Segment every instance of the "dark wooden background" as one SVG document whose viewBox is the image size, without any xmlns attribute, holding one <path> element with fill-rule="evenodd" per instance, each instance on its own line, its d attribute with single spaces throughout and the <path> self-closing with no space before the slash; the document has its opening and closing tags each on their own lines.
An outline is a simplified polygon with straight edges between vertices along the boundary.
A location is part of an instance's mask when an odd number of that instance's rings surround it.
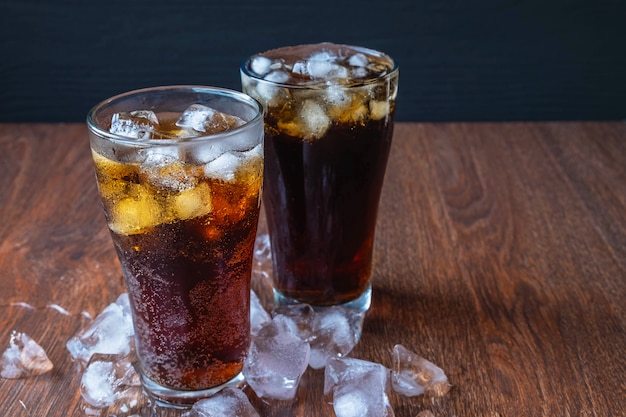
<svg viewBox="0 0 626 417">
<path fill-rule="evenodd" d="M 89 108 L 99 100 L 126 90 L 164 84 L 207 84 L 239 89 L 238 65 L 250 54 L 281 45 L 325 41 L 357 44 L 385 51 L 396 58 L 401 68 L 401 88 L 397 118 L 402 121 L 539 120 L 622 120 L 626 118 L 626 2 L 619 0 L 399 0 L 349 2 L 334 0 L 303 1 L 207 0 L 132 0 L 0 0 L 0 122 L 34 121 L 59 122 L 82 122 Z"/>
</svg>

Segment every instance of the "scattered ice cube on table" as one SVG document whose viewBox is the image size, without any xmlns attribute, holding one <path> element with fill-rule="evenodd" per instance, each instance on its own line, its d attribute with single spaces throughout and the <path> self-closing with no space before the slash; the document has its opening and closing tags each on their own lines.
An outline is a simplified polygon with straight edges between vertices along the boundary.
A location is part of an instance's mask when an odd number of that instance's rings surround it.
<svg viewBox="0 0 626 417">
<path fill-rule="evenodd" d="M 253 339 L 250 348 L 243 370 L 247 382 L 259 398 L 269 398 L 281 400 L 289 400 L 294 398 L 301 378 L 307 368 L 310 348 L 308 343 L 302 340 L 291 332 L 288 324 L 279 317 L 275 317 L 270 323 L 263 327 Z"/>
<path fill-rule="evenodd" d="M 73 359 L 88 362 L 92 355 L 97 353 L 106 354 L 129 355 L 132 350 L 134 331 L 128 295 L 129 294 L 125 293 L 120 295 L 116 301 L 108 305 L 94 320 L 86 329 L 70 339 L 66 345 Z"/>
<path fill-rule="evenodd" d="M 94 355 L 82 375 L 81 382 L 81 396 L 85 402 L 94 407 L 109 407 L 115 405 L 121 408 L 131 408 L 133 404 L 140 401 L 143 396 L 140 379 L 132 364 L 127 358 L 116 355 Z"/>
<path fill-rule="evenodd" d="M 193 130 L 207 134 L 211 134 L 220 133 L 243 125 L 245 122 L 238 117 L 226 114 L 207 106 L 199 104 L 192 104 L 182 113 L 176 124 L 177 126 Z"/>
<path fill-rule="evenodd" d="M 284 305 L 274 308 L 272 315 L 275 317 L 281 316 L 280 319 L 289 327 L 290 331 L 303 340 L 309 342 L 314 336 L 314 332 L 319 326 L 319 316 L 309 304 L 292 304 L 290 305 Z"/>
<path fill-rule="evenodd" d="M 43 374 L 51 370 L 53 365 L 43 348 L 25 333 L 17 332 L 15 330 L 11 333 L 9 345 L 0 358 L 0 377 L 10 379 L 14 379 Z"/>
<path fill-rule="evenodd" d="M 253 407 L 245 394 L 241 390 L 229 387 L 222 390 L 210 397 L 199 401 L 194 404 L 190 411 L 184 413 L 181 417 L 259 417 L 259 415 Z"/>
<path fill-rule="evenodd" d="M 325 396 L 332 396 L 333 407 L 337 417 L 393 417 L 394 413 L 390 405 L 386 390 L 389 370 L 380 364 L 353 358 L 333 358 L 328 363 L 325 370 L 324 391 Z"/>
<path fill-rule="evenodd" d="M 313 369 L 320 369 L 324 367 L 331 358 L 346 356 L 356 345 L 360 339 L 365 313 L 351 309 L 338 306 L 333 306 L 318 312 L 318 319 L 313 330 L 313 334 L 309 340 L 311 346 L 310 365 Z"/>
<path fill-rule="evenodd" d="M 264 308 L 261 303 L 256 293 L 251 289 L 250 298 L 250 315 L 251 335 L 256 336 L 261 328 L 271 322 L 271 318 L 268 312 Z"/>
<path fill-rule="evenodd" d="M 152 137 L 152 133 L 157 130 L 158 123 L 158 119 L 155 113 L 149 110 L 137 110 L 137 111 L 117 113 L 112 116 L 111 124 L 109 131 L 112 133 L 131 138 L 140 139 L 149 139 Z"/>
<path fill-rule="evenodd" d="M 393 354 L 392 386 L 395 392 L 408 397 L 420 395 L 426 393 L 435 396 L 443 396 L 450 390 L 451 386 L 443 370 L 431 362 L 413 352 L 399 344 L 394 346 Z"/>
</svg>

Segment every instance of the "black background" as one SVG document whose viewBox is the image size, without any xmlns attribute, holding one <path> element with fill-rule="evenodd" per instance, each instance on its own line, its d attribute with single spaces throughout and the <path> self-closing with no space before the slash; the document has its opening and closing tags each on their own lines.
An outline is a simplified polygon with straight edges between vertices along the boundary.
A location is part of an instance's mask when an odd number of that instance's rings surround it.
<svg viewBox="0 0 626 417">
<path fill-rule="evenodd" d="M 104 0 L 0 1 L 0 122 L 82 122 L 91 105 L 112 95 L 133 89 L 166 84 L 204 84 L 240 89 L 238 66 L 252 53 L 284 45 L 325 41 L 354 44 L 381 50 L 393 56 L 400 66 L 400 90 L 397 119 L 401 121 L 620 120 L 626 119 L 626 0 L 467 0 L 365 1 L 353 2 L 322 0 L 316 2 L 233 0 L 224 1 Z"/>
</svg>

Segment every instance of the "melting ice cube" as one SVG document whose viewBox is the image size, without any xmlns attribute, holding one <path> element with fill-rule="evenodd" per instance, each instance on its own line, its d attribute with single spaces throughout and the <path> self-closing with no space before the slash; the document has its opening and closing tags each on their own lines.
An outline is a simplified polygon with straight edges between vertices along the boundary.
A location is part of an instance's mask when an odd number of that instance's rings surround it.
<svg viewBox="0 0 626 417">
<path fill-rule="evenodd" d="M 176 123 L 177 126 L 209 134 L 213 134 L 223 132 L 243 125 L 245 122 L 238 117 L 226 114 L 207 106 L 199 104 L 191 104 L 181 115 L 179 119 Z"/>
<path fill-rule="evenodd" d="M 137 111 L 117 113 L 112 116 L 111 124 L 109 131 L 112 133 L 131 138 L 140 139 L 149 139 L 152 137 L 152 133 L 157 130 L 158 123 L 158 119 L 155 113 L 149 110 L 137 110 Z"/>
<path fill-rule="evenodd" d="M 243 372 L 249 385 L 260 398 L 271 398 L 281 400 L 289 400 L 294 398 L 301 378 L 307 368 L 310 348 L 308 343 L 302 340 L 291 332 L 288 325 L 279 318 L 274 318 L 271 322 L 261 329 L 256 337 L 252 341 L 249 354 L 244 365 Z"/>
<path fill-rule="evenodd" d="M 253 407 L 246 396 L 241 390 L 232 388 L 225 388 L 214 395 L 208 398 L 199 401 L 194 404 L 190 411 L 183 414 L 182 417 L 259 417 L 259 415 Z"/>
<path fill-rule="evenodd" d="M 226 152 L 205 165 L 204 169 L 204 173 L 207 177 L 216 178 L 226 182 L 232 182 L 235 178 L 236 172 L 243 159 L 230 152 Z"/>
<path fill-rule="evenodd" d="M 393 361 L 392 384 L 393 390 L 405 396 L 415 396 L 427 393 L 436 396 L 443 396 L 448 392 L 451 386 L 443 370 L 431 362 L 413 352 L 398 344 L 393 348 Z"/>
<path fill-rule="evenodd" d="M 13 331 L 11 335 L 9 347 L 5 350 L 0 360 L 0 377 L 10 379 L 14 379 L 42 374 L 50 371 L 54 366 L 47 356 L 43 348 L 27 335 L 20 332 Z"/>
<path fill-rule="evenodd" d="M 332 397 L 334 411 L 337 417 L 390 417 L 394 416 L 393 410 L 390 405 L 386 391 L 388 369 L 379 364 L 358 359 L 348 358 L 335 358 L 330 360 L 325 370 L 324 393 Z"/>
<path fill-rule="evenodd" d="M 110 304 L 97 316 L 87 329 L 81 332 L 72 338 L 67 342 L 66 347 L 74 360 L 78 360 L 88 362 L 92 355 L 97 353 L 104 354 L 115 354 L 125 356 L 131 353 L 134 334 L 134 329 L 131 316 L 130 305 L 127 292 L 118 297 L 117 301 Z"/>
</svg>

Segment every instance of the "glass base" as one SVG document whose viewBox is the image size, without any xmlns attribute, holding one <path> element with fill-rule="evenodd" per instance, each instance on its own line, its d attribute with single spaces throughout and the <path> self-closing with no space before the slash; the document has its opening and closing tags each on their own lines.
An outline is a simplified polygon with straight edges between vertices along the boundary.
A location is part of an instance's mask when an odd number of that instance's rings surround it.
<svg viewBox="0 0 626 417">
<path fill-rule="evenodd" d="M 161 386 L 143 375 L 140 374 L 143 388 L 150 397 L 160 407 L 184 409 L 188 409 L 196 402 L 200 400 L 211 396 L 223 389 L 227 387 L 243 387 L 245 380 L 241 372 L 230 380 L 225 383 L 218 386 L 202 390 L 186 391 L 188 390 L 178 390 Z"/>
<path fill-rule="evenodd" d="M 340 307 L 348 308 L 360 312 L 366 312 L 371 308 L 372 288 L 370 283 L 365 291 L 357 298 L 344 304 L 339 304 Z M 274 288 L 273 290 L 275 306 L 299 304 L 303 302 L 287 297 Z M 330 305 L 320 306 L 312 305 L 313 309 L 318 311 L 332 306 Z"/>
</svg>

